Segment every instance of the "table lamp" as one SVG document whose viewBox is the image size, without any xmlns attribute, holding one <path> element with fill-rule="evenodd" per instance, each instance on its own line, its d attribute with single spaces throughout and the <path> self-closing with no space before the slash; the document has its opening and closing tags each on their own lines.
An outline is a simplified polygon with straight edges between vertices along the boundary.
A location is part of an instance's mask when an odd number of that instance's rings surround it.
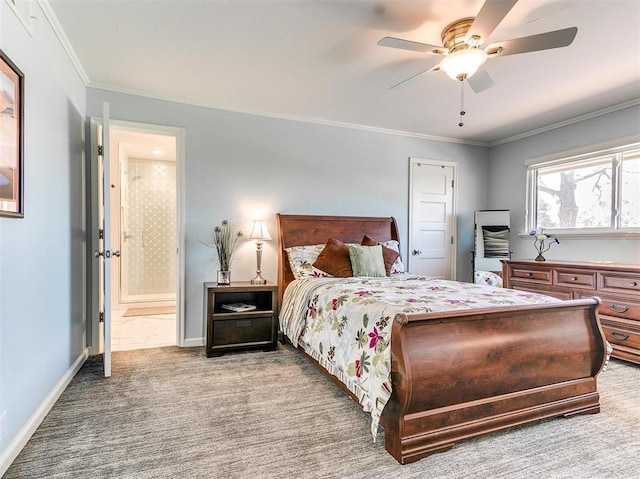
<svg viewBox="0 0 640 479">
<path fill-rule="evenodd" d="M 256 240 L 257 252 L 256 250 L 257 258 L 257 266 L 256 277 L 251 280 L 251 284 L 261 285 L 262 284 L 266 284 L 266 280 L 261 277 L 261 267 L 262 247 L 263 241 L 268 241 L 272 239 L 264 221 L 256 220 L 254 223 L 249 239 Z"/>
</svg>

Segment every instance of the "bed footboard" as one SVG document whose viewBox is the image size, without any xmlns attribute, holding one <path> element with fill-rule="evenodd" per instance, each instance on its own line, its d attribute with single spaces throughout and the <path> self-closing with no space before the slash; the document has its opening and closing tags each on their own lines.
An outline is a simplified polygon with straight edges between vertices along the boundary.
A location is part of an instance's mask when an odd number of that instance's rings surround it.
<svg viewBox="0 0 640 479">
<path fill-rule="evenodd" d="M 381 423 L 385 429 L 385 448 L 403 465 L 433 453 L 448 450 L 459 440 L 553 416 L 596 413 L 600 410 L 596 379 L 606 360 L 606 344 L 596 315 L 599 299 L 593 298 L 540 305 L 413 315 L 397 315 L 394 320 L 391 345 L 393 393 L 383 412 Z"/>
</svg>

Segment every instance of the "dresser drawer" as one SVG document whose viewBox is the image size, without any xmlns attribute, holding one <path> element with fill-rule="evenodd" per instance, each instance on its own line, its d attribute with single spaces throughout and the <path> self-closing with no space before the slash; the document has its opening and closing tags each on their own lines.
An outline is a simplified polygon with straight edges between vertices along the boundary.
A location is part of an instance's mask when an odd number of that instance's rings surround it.
<svg viewBox="0 0 640 479">
<path fill-rule="evenodd" d="M 551 269 L 541 269 L 529 268 L 513 267 L 511 270 L 511 278 L 529 282 L 537 283 L 542 284 L 552 284 L 552 273 Z"/>
<path fill-rule="evenodd" d="M 620 297 L 609 295 L 603 295 L 598 292 L 598 295 L 602 301 L 602 303 L 598 311 L 600 315 L 610 316 L 640 321 L 640 298 L 632 300 L 626 297 Z"/>
<path fill-rule="evenodd" d="M 527 282 L 512 281 L 510 287 L 511 289 L 529 292 L 553 297 L 562 300 L 569 300 L 573 299 L 573 294 L 570 290 L 553 289 L 549 287 L 536 287 L 537 285 L 535 283 Z"/>
<path fill-rule="evenodd" d="M 554 269 L 554 285 L 576 288 L 595 289 L 597 284 L 597 276 L 596 272 L 589 272 L 572 270 L 558 269 Z"/>
<path fill-rule="evenodd" d="M 602 328 L 606 338 L 614 347 L 617 345 L 636 350 L 640 349 L 640 331 L 628 329 L 625 324 L 618 324 L 614 322 L 609 322 L 607 321 L 602 323 Z"/>
<path fill-rule="evenodd" d="M 626 273 L 605 272 L 600 274 L 600 283 L 599 288 L 601 291 L 622 292 L 628 293 L 633 292 L 640 295 L 640 274 Z"/>
</svg>

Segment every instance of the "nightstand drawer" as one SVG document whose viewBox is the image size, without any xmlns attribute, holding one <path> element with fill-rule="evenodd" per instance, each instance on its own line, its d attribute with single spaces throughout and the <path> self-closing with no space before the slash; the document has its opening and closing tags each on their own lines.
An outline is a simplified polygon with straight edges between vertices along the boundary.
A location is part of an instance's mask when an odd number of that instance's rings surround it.
<svg viewBox="0 0 640 479">
<path fill-rule="evenodd" d="M 275 341 L 275 332 L 273 316 L 257 317 L 250 317 L 244 316 L 240 318 L 221 320 L 217 319 L 212 322 L 213 334 L 213 347 L 220 346 L 249 345 L 270 344 Z"/>
<path fill-rule="evenodd" d="M 555 277 L 554 283 L 559 286 L 565 286 L 575 288 L 595 289 L 597 284 L 596 277 L 597 279 L 596 272 L 581 272 L 570 270 L 554 269 Z"/>
</svg>

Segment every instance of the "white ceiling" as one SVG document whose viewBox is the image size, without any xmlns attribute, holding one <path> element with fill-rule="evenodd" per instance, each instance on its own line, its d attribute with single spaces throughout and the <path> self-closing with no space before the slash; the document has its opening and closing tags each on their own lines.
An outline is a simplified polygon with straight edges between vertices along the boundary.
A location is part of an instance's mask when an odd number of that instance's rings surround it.
<svg viewBox="0 0 640 479">
<path fill-rule="evenodd" d="M 579 27 L 575 41 L 569 47 L 490 59 L 485 66 L 496 85 L 478 95 L 466 86 L 464 127 L 459 127 L 460 84 L 440 72 L 429 72 L 403 89 L 388 88 L 425 68 L 427 54 L 377 46 L 377 41 L 386 35 L 439 45 L 441 30 L 454 20 L 476 15 L 484 0 L 314 0 L 144 0 L 48 0 L 87 77 L 88 85 L 223 109 L 332 124 L 347 124 L 482 144 L 494 144 L 534 131 L 623 105 L 640 103 L 640 0 L 520 0 L 488 39 L 486 44 L 574 26 Z"/>
</svg>

